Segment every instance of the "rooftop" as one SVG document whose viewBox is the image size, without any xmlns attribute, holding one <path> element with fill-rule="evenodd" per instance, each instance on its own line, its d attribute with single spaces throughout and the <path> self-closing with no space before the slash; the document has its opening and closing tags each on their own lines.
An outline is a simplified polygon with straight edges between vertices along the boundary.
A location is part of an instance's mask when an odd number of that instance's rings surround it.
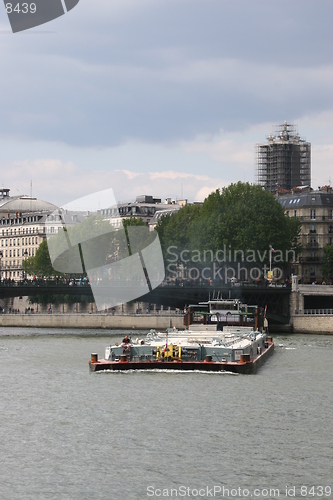
<svg viewBox="0 0 333 500">
<path fill-rule="evenodd" d="M 285 209 L 309 206 L 331 206 L 333 209 L 333 189 L 329 186 L 325 186 L 317 190 L 313 190 L 308 186 L 305 188 L 297 188 L 291 191 L 283 192 L 278 193 L 278 200 Z"/>
<path fill-rule="evenodd" d="M 25 195 L 15 196 L 9 196 L 10 189 L 6 188 L 0 188 L 0 216 L 11 215 L 20 213 L 43 212 L 52 212 L 57 208 L 54 204 L 40 200 L 36 198 Z"/>
</svg>

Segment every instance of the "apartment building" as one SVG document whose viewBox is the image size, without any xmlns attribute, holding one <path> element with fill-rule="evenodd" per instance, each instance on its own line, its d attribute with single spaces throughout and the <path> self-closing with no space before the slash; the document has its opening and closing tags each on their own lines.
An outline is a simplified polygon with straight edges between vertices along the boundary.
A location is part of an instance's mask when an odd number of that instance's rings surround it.
<svg viewBox="0 0 333 500">
<path fill-rule="evenodd" d="M 324 186 L 315 191 L 309 187 L 294 189 L 289 192 L 279 193 L 278 198 L 286 213 L 290 217 L 298 217 L 302 223 L 300 239 L 302 250 L 297 262 L 294 265 L 292 270 L 293 274 L 297 274 L 301 283 L 322 283 L 324 278 L 322 268 L 324 256 L 323 249 L 326 245 L 333 245 L 333 189 L 329 186 Z"/>
<path fill-rule="evenodd" d="M 45 222 L 47 215 L 54 211 L 57 207 L 51 203 L 45 202 L 29 196 L 10 196 L 10 190 L 6 188 L 0 188 L 0 271 L 1 281 L 8 280 L 20 281 L 23 277 L 23 262 L 28 258 L 35 255 L 38 248 L 42 241 L 46 238 L 45 229 Z"/>
<path fill-rule="evenodd" d="M 10 196 L 10 190 L 6 188 L 0 188 L 0 271 L 1 281 L 8 280 L 20 281 L 24 277 L 23 264 L 26 259 L 35 255 L 39 246 L 46 237 L 57 233 L 64 226 L 69 227 L 83 221 L 88 216 L 90 212 L 75 212 L 64 210 L 59 211 L 57 207 L 51 203 L 39 200 L 30 196 Z M 184 200 L 175 202 L 170 199 L 163 200 L 151 196 L 143 195 L 137 197 L 134 202 L 124 202 L 97 212 L 105 218 L 116 228 L 121 226 L 121 220 L 132 217 L 141 219 L 153 230 L 161 214 L 170 214 L 179 210 L 188 201 Z"/>
<path fill-rule="evenodd" d="M 105 209 L 100 210 L 99 213 L 105 218 L 109 219 L 111 224 L 115 227 L 120 227 L 122 219 L 135 218 L 140 218 L 152 231 L 157 223 L 159 218 L 163 215 L 171 214 L 176 212 L 183 206 L 187 204 L 187 200 L 179 200 L 175 201 L 170 198 L 166 198 L 163 202 L 161 198 L 156 198 L 150 195 L 140 195 L 142 196 L 137 196 L 135 202 L 120 202 L 115 206 Z"/>
</svg>

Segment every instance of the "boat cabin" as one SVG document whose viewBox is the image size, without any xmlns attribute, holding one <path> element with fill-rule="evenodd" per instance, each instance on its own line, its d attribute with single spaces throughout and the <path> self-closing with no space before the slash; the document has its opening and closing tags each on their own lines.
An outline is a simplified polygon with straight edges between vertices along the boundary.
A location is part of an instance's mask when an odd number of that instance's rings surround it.
<svg viewBox="0 0 333 500">
<path fill-rule="evenodd" d="M 249 326 L 255 329 L 262 329 L 264 324 L 264 319 L 262 310 L 256 305 L 252 305 L 243 304 L 239 299 L 216 299 L 194 305 L 189 305 L 186 310 L 184 318 L 184 324 L 186 328 L 191 329 L 196 325 L 216 325 L 216 330 L 221 330 L 225 327 L 232 326 Z"/>
</svg>

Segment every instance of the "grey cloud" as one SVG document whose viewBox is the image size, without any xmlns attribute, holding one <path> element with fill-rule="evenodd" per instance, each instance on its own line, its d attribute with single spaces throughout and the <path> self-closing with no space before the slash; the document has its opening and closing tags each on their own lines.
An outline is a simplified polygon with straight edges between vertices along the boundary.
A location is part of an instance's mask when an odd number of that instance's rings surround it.
<svg viewBox="0 0 333 500">
<path fill-rule="evenodd" d="M 161 142 L 189 139 L 200 133 L 215 133 L 221 129 L 228 131 L 242 130 L 254 123 L 298 117 L 313 111 L 325 110 L 332 106 L 332 91 L 325 78 L 315 80 L 317 71 L 331 71 L 332 37 L 330 24 L 333 3 L 323 0 L 320 4 L 298 0 L 275 2 L 258 1 L 188 0 L 144 2 L 142 8 L 118 12 L 108 3 L 100 0 L 90 4 L 81 2 L 76 9 L 65 17 L 66 30 L 41 38 L 31 37 L 0 40 L 5 46 L 0 59 L 8 77 L 2 80 L 0 98 L 3 118 L 0 127 L 3 136 L 58 141 L 81 146 L 110 146 L 132 139 L 150 142 Z"/>
</svg>

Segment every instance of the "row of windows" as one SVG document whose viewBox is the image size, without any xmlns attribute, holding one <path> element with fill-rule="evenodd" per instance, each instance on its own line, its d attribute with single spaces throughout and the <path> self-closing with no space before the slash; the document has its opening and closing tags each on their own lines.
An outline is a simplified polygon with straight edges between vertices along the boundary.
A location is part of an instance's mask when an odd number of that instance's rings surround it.
<svg viewBox="0 0 333 500">
<path fill-rule="evenodd" d="M 2 269 L 10 267 L 22 267 L 22 261 L 18 260 L 12 260 L 8 261 L 4 261 L 2 267 Z"/>
<path fill-rule="evenodd" d="M 18 237 L 17 239 L 1 240 L 1 245 L 2 247 L 6 246 L 19 246 L 20 244 L 20 240 Z M 37 244 L 38 242 L 38 238 L 37 236 L 35 237 L 30 237 L 22 238 L 22 246 L 30 244 Z M 9 245 L 8 244 L 9 241 Z"/>
<path fill-rule="evenodd" d="M 316 209 L 310 209 L 310 218 L 311 220 L 315 220 L 318 215 L 318 212 L 316 215 Z M 328 213 L 328 220 L 333 220 L 333 210 L 329 210 Z M 297 210 L 294 210 L 293 215 L 295 218 L 298 215 Z M 286 211 L 286 215 L 290 216 L 291 215 L 289 211 L 290 210 Z M 322 214 L 322 219 L 325 220 L 325 216 L 323 215 Z"/>
<path fill-rule="evenodd" d="M 116 217 L 120 216 L 119 215 L 119 213 L 118 208 L 110 208 L 108 209 L 103 209 L 101 210 L 101 214 L 106 216 L 109 215 Z M 126 213 L 130 212 L 131 208 L 132 207 L 126 207 Z M 135 213 L 135 207 L 133 207 L 133 209 L 132 213 Z M 123 211 L 122 213 L 124 213 Z"/>
<path fill-rule="evenodd" d="M 23 277 L 22 276 L 22 271 L 3 271 L 1 272 L 2 278 L 2 279 L 7 278 Z"/>
<path fill-rule="evenodd" d="M 47 218 L 48 221 L 62 221 L 62 219 L 61 215 L 57 214 L 58 215 L 51 214 L 53 215 L 49 215 Z M 67 214 L 67 211 L 66 212 Z"/>
<path fill-rule="evenodd" d="M 17 267 L 21 267 L 21 265 L 20 261 L 16 261 L 14 260 L 12 261 L 8 261 L 4 262 L 2 268 L 4 269 L 14 267 L 14 268 Z"/>
<path fill-rule="evenodd" d="M 16 251 L 16 249 L 11 250 L 11 248 L 8 252 L 7 248 L 2 256 L 6 258 L 9 256 L 10 257 L 20 256 L 20 251 L 19 247 Z M 35 251 L 37 251 L 37 249 L 35 250 L 34 248 L 30 249 L 29 247 L 29 251 L 27 251 L 23 252 L 23 249 L 21 255 L 26 257 L 29 256 L 33 256 L 35 255 Z"/>
<path fill-rule="evenodd" d="M 311 209 L 310 212 L 310 218 L 315 220 L 318 215 L 318 211 L 316 214 L 316 209 Z M 332 220 L 333 218 L 333 210 L 330 209 L 328 212 L 328 220 Z M 322 219 L 325 220 L 325 215 L 321 215 Z"/>
<path fill-rule="evenodd" d="M 309 233 L 317 233 L 317 226 L 313 224 L 311 224 L 309 229 Z M 328 232 L 329 234 L 333 234 L 333 225 L 329 225 L 328 228 Z M 325 229 L 326 231 L 326 228 Z"/>
<path fill-rule="evenodd" d="M 6 225 L 13 224 L 17 225 L 17 224 L 37 222 L 41 217 L 34 215 L 35 216 L 24 217 L 8 218 L 4 218 L 0 219 L 0 225 Z"/>
<path fill-rule="evenodd" d="M 319 242 L 316 237 L 310 237 L 309 243 L 308 241 L 310 247 L 317 247 L 319 246 Z M 329 245 L 332 245 L 333 243 L 333 238 L 331 237 L 329 237 L 328 242 Z M 327 243 L 324 242 L 328 240 L 323 239 L 323 245 L 325 246 Z"/>
<path fill-rule="evenodd" d="M 154 215 L 156 211 L 156 207 L 143 206 L 141 205 L 139 206 L 121 206 L 118 208 L 103 209 L 101 210 L 101 214 L 105 216 L 109 216 L 116 217 L 128 215 L 136 215 L 134 214 L 146 216 L 147 215 L 153 216 Z"/>
<path fill-rule="evenodd" d="M 32 227 L 29 228 L 24 228 L 12 229 L 8 229 L 6 230 L 2 229 L 2 236 L 10 236 L 24 234 L 37 234 L 43 232 L 45 232 L 45 228 Z"/>
<path fill-rule="evenodd" d="M 46 230 L 45 228 L 45 232 L 47 232 L 49 234 L 55 234 L 59 232 L 63 229 L 63 226 L 54 227 L 48 226 Z"/>
</svg>

